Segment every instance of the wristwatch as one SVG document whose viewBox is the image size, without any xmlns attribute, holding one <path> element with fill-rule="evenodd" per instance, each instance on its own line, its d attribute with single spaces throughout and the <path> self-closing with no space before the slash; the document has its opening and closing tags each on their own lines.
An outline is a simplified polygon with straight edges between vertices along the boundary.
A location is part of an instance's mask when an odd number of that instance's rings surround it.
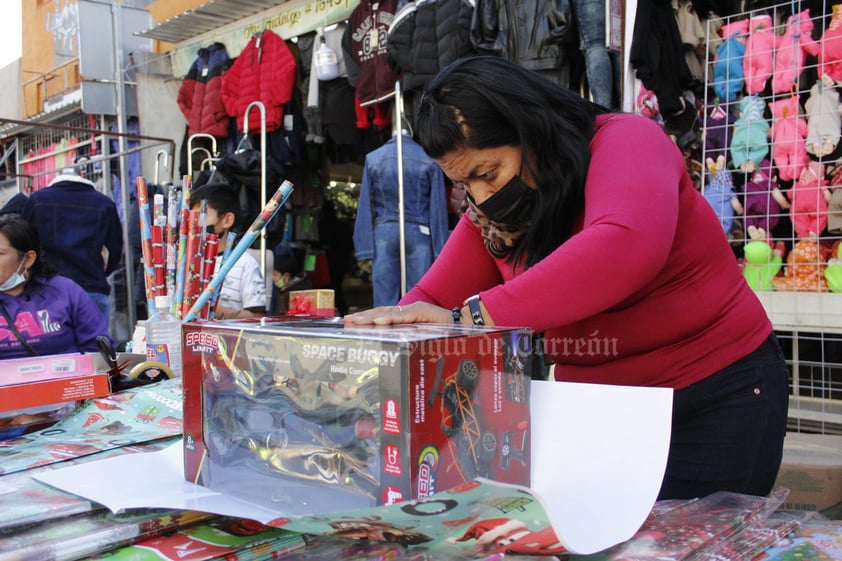
<svg viewBox="0 0 842 561">
<path fill-rule="evenodd" d="M 465 303 L 468 307 L 472 322 L 475 325 L 485 325 L 480 305 L 480 297 L 477 293 L 477 295 L 472 296 L 465 301 Z"/>
</svg>

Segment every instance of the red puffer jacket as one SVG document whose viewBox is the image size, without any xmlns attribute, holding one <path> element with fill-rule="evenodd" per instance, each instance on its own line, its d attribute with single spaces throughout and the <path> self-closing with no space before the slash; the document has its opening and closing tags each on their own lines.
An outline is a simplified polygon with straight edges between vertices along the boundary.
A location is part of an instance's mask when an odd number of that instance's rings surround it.
<svg viewBox="0 0 842 561">
<path fill-rule="evenodd" d="M 179 89 L 177 102 L 188 123 L 188 135 L 203 133 L 222 138 L 228 136 L 229 117 L 223 103 L 221 94 L 223 75 L 231 61 L 223 43 L 215 43 L 207 47 L 199 49 L 197 58 L 191 66 Z"/>
<path fill-rule="evenodd" d="M 283 39 L 268 29 L 253 36 L 223 77 L 222 96 L 228 115 L 237 118 L 239 128 L 243 131 L 245 111 L 249 104 L 256 101 L 262 102 L 266 111 L 266 132 L 279 129 L 283 122 L 284 105 L 291 100 L 296 74 L 296 63 L 295 58 Z M 260 112 L 255 106 L 249 113 L 249 132 L 259 132 L 261 127 Z"/>
</svg>

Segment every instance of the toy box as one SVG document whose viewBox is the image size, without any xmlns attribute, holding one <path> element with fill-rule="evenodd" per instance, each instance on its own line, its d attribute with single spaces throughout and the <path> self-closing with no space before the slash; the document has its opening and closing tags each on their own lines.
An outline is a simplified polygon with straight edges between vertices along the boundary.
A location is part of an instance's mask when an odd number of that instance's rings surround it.
<svg viewBox="0 0 842 561">
<path fill-rule="evenodd" d="M 20 358 L 0 361 L 0 412 L 80 400 L 107 395 L 111 392 L 109 373 L 95 370 L 93 354 L 81 354 L 75 353 Z"/>
<path fill-rule="evenodd" d="M 283 317 L 248 320 L 197 322 L 184 324 L 184 455 L 186 480 L 253 502 L 268 503 L 293 515 L 353 509 L 423 497 L 479 477 L 523 485 L 529 485 L 529 395 L 531 339 L 528 329 L 421 324 L 377 327 L 344 326 L 341 319 Z"/>
<path fill-rule="evenodd" d="M 335 314 L 334 293 L 334 289 L 314 289 L 308 290 L 289 291 L 289 299 L 288 314 L 293 315 L 299 315 L 322 316 L 333 317 Z"/>
<path fill-rule="evenodd" d="M 782 464 L 775 484 L 787 488 L 791 491 L 782 507 L 787 510 L 816 511 L 832 519 L 842 519 L 842 436 L 788 432 L 785 439 Z"/>
</svg>

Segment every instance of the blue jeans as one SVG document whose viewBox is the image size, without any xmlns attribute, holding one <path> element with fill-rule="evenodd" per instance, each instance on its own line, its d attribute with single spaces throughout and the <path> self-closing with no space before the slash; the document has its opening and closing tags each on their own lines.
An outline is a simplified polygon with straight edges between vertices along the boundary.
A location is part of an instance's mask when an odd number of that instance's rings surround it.
<svg viewBox="0 0 842 561">
<path fill-rule="evenodd" d="M 722 490 L 759 496 L 766 496 L 773 487 L 781 462 L 787 421 L 788 399 L 788 372 L 783 354 L 773 333 L 758 349 L 717 373 L 674 393 L 672 434 L 665 476 L 658 499 L 686 499 L 703 496 Z"/>
<path fill-rule="evenodd" d="M 105 318 L 107 326 L 109 324 L 110 314 L 110 300 L 109 295 L 97 292 L 92 292 L 88 291 L 87 293 L 91 299 L 97 306 L 103 314 Z"/>
<path fill-rule="evenodd" d="M 572 0 L 573 9 L 580 38 L 580 49 L 584 56 L 588 82 L 593 101 L 607 108 L 613 108 L 613 90 L 615 81 L 618 88 L 620 83 L 619 77 L 615 73 L 619 74 L 619 65 L 617 61 L 613 62 L 606 44 L 606 0 Z"/>
<path fill-rule="evenodd" d="M 374 306 L 396 305 L 400 298 L 400 231 L 398 222 L 384 222 L 374 225 L 374 254 L 372 262 L 373 300 Z M 415 223 L 405 222 L 406 286 L 407 291 L 413 287 L 428 270 L 434 259 L 432 240 L 428 228 Z"/>
</svg>

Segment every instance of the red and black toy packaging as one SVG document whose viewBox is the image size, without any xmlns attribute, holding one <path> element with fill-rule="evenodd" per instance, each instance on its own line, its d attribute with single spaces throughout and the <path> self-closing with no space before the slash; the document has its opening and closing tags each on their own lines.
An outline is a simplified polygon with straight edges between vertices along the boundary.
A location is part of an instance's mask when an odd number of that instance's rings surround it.
<svg viewBox="0 0 842 561">
<path fill-rule="evenodd" d="M 423 497 L 479 477 L 528 486 L 530 430 L 529 397 L 531 334 L 528 329 L 421 324 L 377 327 L 345 326 L 340 319 L 287 317 L 256 320 L 191 322 L 184 324 L 184 414 L 185 478 L 208 488 L 297 515 L 367 507 Z"/>
</svg>

